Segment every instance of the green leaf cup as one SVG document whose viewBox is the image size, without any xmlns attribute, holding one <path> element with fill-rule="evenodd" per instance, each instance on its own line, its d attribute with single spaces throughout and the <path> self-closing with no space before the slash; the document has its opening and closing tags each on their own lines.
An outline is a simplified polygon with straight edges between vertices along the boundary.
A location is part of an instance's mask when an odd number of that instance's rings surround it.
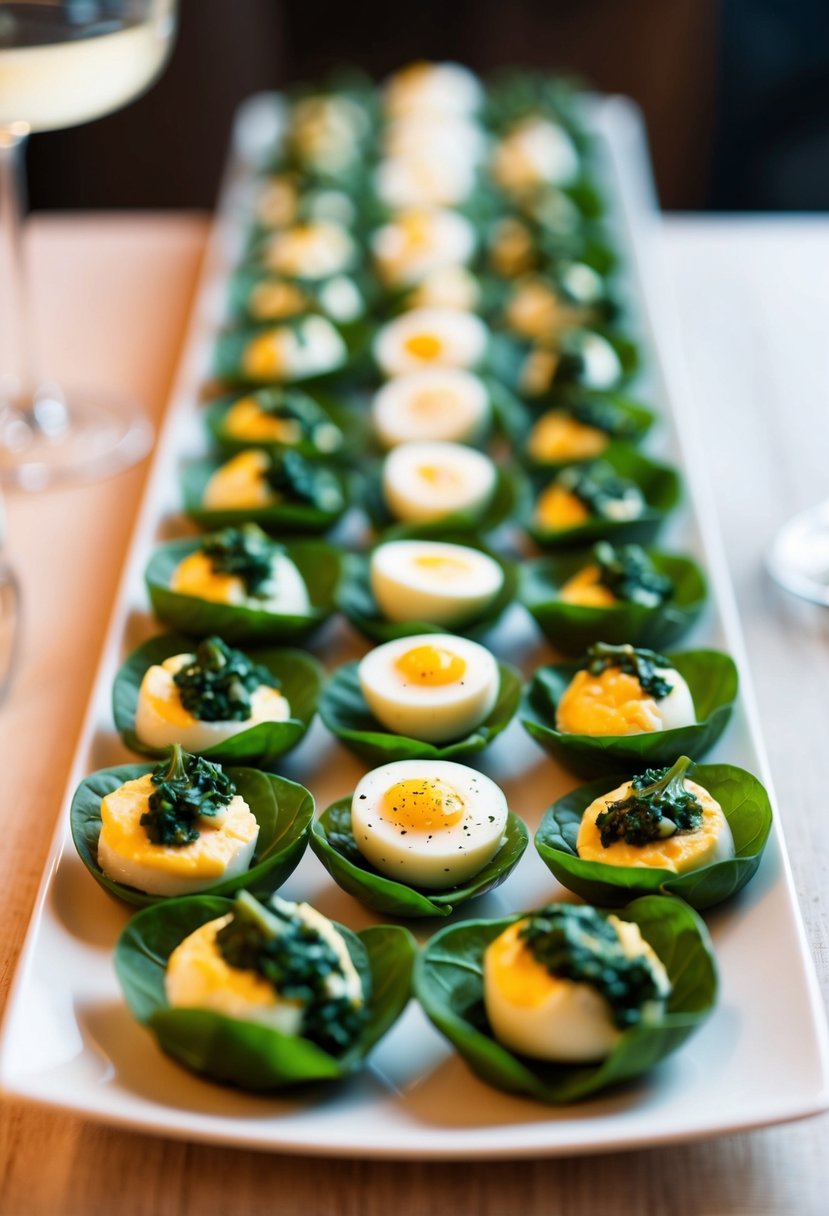
<svg viewBox="0 0 829 1216">
<path fill-rule="evenodd" d="M 204 505 L 204 494 L 210 479 L 224 462 L 219 460 L 200 460 L 184 466 L 181 473 L 185 513 L 202 526 L 211 529 L 253 522 L 271 534 L 279 535 L 323 533 L 331 529 L 341 519 L 348 507 L 351 494 L 350 478 L 337 468 L 316 464 L 317 476 L 325 480 L 337 505 L 328 510 L 306 502 L 280 498 L 262 505 L 237 508 L 210 508 Z"/>
<path fill-rule="evenodd" d="M 598 1063 L 582 1064 L 553 1063 L 521 1056 L 501 1045 L 494 1037 L 487 1021 L 483 996 L 483 957 L 486 947 L 518 917 L 495 921 L 465 921 L 442 929 L 429 942 L 415 963 L 415 994 L 433 1024 L 451 1042 L 481 1080 L 507 1092 L 524 1095 L 551 1105 L 581 1101 L 607 1088 L 641 1076 L 682 1045 L 701 1026 L 713 1008 L 717 992 L 717 971 L 707 931 L 697 914 L 681 900 L 663 896 L 652 896 L 632 901 L 615 915 L 636 924 L 665 967 L 673 987 L 664 1012 L 654 1023 L 640 1023 L 624 1031 L 607 1057 Z"/>
</svg>

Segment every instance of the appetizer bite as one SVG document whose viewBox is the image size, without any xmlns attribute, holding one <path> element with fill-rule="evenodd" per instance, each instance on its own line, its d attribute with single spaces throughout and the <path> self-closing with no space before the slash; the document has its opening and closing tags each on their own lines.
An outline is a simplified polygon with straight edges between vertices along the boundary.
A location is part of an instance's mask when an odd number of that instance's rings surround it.
<svg viewBox="0 0 829 1216">
<path fill-rule="evenodd" d="M 161 754 L 175 742 L 188 750 L 218 761 L 264 765 L 296 745 L 308 730 L 323 678 L 320 664 L 305 651 L 277 649 L 247 653 L 231 648 L 217 635 L 198 642 L 176 634 L 153 638 L 130 655 L 118 672 L 113 689 L 113 708 L 116 727 L 127 745 L 142 753 Z"/>
<path fill-rule="evenodd" d="M 596 461 L 588 467 L 572 466 L 565 468 L 541 493 L 535 505 L 535 522 L 537 527 L 549 533 L 566 532 L 585 524 L 592 519 L 625 522 L 640 519 L 647 508 L 643 493 L 635 482 L 617 476 L 610 466 Z"/>
<path fill-rule="evenodd" d="M 265 895 L 277 888 L 294 869 L 306 847 L 314 800 L 304 787 L 273 775 L 246 768 L 225 768 L 173 745 L 167 758 L 154 768 L 140 765 L 122 766 L 93 774 L 82 782 L 74 797 L 70 813 L 73 838 L 83 862 L 100 884 L 126 902 L 137 904 L 203 891 L 225 893 L 243 887 Z"/>
<path fill-rule="evenodd" d="M 288 323 L 257 328 L 229 331 L 218 335 L 215 357 L 215 373 L 219 380 L 232 384 L 255 384 L 292 383 L 316 379 L 344 369 L 349 359 L 348 345 L 339 330 L 327 317 L 310 313 Z"/>
<path fill-rule="evenodd" d="M 491 401 L 489 389 L 481 378 L 463 369 L 440 368 L 409 373 L 389 379 L 373 397 L 371 408 L 374 431 L 381 445 L 387 448 L 414 441 L 442 441 L 470 443 L 480 439 L 487 433 L 491 419 Z"/>
<path fill-rule="evenodd" d="M 610 643 L 660 648 L 672 643 L 690 628 L 702 609 L 707 593 L 706 582 L 697 564 L 689 558 L 646 549 L 636 545 L 616 545 L 601 540 L 588 553 L 536 560 L 522 566 L 520 597 L 546 636 L 565 655 L 579 655 L 600 639 Z"/>
<path fill-rule="evenodd" d="M 555 390 L 578 389 L 590 392 L 611 392 L 621 387 L 637 368 L 638 352 L 635 343 L 620 335 L 583 328 L 563 329 L 555 338 L 534 341 L 530 346 L 523 361 L 519 375 L 518 386 L 522 395 L 528 398 L 540 398 Z"/>
<path fill-rule="evenodd" d="M 552 1103 L 573 1102 L 639 1075 L 673 1051 L 699 1027 L 711 1011 L 716 998 L 717 972 L 705 926 L 692 909 L 668 896 L 637 899 L 615 913 L 568 905 L 551 905 L 523 917 L 497 921 L 467 921 L 446 928 L 430 939 L 415 968 L 415 992 L 429 1018 L 460 1052 L 476 1074 L 496 1087 Z"/>
<path fill-rule="evenodd" d="M 574 772 L 587 775 L 635 769 L 642 764 L 672 764 L 678 753 L 686 752 L 696 759 L 711 747 L 725 728 L 737 693 L 737 673 L 732 659 L 721 652 L 709 650 L 693 651 L 665 657 L 647 649 L 596 643 L 580 664 L 559 664 L 537 670 L 528 691 L 523 722 L 530 735 Z"/>
<path fill-rule="evenodd" d="M 520 674 L 497 661 L 486 648 L 466 638 L 434 633 L 422 636 L 397 638 L 373 649 L 360 662 L 343 665 L 328 681 L 319 707 L 324 724 L 347 745 L 372 761 L 414 757 L 447 758 L 482 749 L 507 726 L 517 707 L 521 686 Z"/>
<path fill-rule="evenodd" d="M 565 128 L 549 118 L 537 114 L 524 117 L 503 134 L 495 146 L 490 163 L 491 176 L 500 189 L 513 196 L 530 193 L 547 186 L 567 186 L 579 178 L 580 162 L 577 148 Z"/>
<path fill-rule="evenodd" d="M 482 517 L 494 498 L 497 484 L 497 471 L 494 462 L 481 452 L 457 443 L 433 441 L 401 443 L 385 457 L 382 468 L 382 490 L 384 502 L 394 519 L 406 523 L 431 523 L 463 514 L 478 518 Z"/>
<path fill-rule="evenodd" d="M 508 876 L 526 847 L 526 830 L 522 822 L 509 812 L 503 791 L 486 776 L 468 767 L 448 761 L 407 760 L 382 765 L 365 775 L 350 798 L 342 799 L 327 810 L 315 824 L 312 846 L 337 883 L 370 908 L 397 916 L 447 916 L 455 905 L 491 890 Z"/>
<path fill-rule="evenodd" d="M 557 341 L 564 330 L 589 325 L 609 318 L 616 311 L 605 280 L 593 267 L 581 262 L 561 259 L 548 274 L 526 274 L 510 282 L 501 313 L 504 328 L 518 336 L 547 343 Z"/>
<path fill-rule="evenodd" d="M 476 230 L 469 220 L 458 212 L 444 208 L 417 208 L 398 213 L 386 224 L 375 231 L 371 238 L 372 252 L 380 279 L 390 289 L 411 287 L 427 279 L 431 275 L 448 267 L 468 265 L 475 253 L 477 241 Z"/>
<path fill-rule="evenodd" d="M 318 462 L 310 461 L 294 450 L 271 451 L 250 447 L 218 465 L 213 461 L 197 462 L 185 468 L 183 476 L 185 509 L 190 516 L 208 526 L 254 521 L 283 532 L 300 531 L 321 532 L 333 526 L 345 512 L 347 505 L 345 484 L 342 474 Z"/>
<path fill-rule="evenodd" d="M 292 541 L 285 545 L 276 543 L 253 523 L 238 527 L 229 527 L 203 537 L 170 542 L 156 549 L 145 575 L 154 610 L 159 618 L 186 634 L 201 636 L 217 634 L 227 642 L 292 640 L 307 635 L 334 612 L 342 558 L 337 550 L 321 541 Z"/>
<path fill-rule="evenodd" d="M 357 934 L 332 922 L 306 903 L 292 903 L 274 896 L 264 904 L 243 890 L 234 900 L 198 896 L 138 913 L 124 930 L 115 952 L 115 969 L 132 1013 L 154 1033 L 162 1049 L 187 1067 L 220 1082 L 256 1091 L 343 1077 L 362 1063 L 368 1052 L 396 1020 L 407 1003 L 415 946 L 410 934 L 393 926 L 375 926 Z"/>
<path fill-rule="evenodd" d="M 366 295 L 367 285 L 361 277 L 359 282 L 349 275 L 337 275 L 331 278 L 311 281 L 286 278 L 257 267 L 242 266 L 231 278 L 229 304 L 231 313 L 241 321 L 257 324 L 282 322 L 310 314 L 321 314 L 338 326 L 347 327 L 359 321 L 365 316 L 368 306 Z"/>
<path fill-rule="evenodd" d="M 380 328 L 373 344 L 374 357 L 382 374 L 387 377 L 436 368 L 458 368 L 473 370 L 482 365 L 486 356 L 489 336 L 487 326 L 475 314 L 451 309 L 417 308 L 398 316 Z"/>
<path fill-rule="evenodd" d="M 345 227 L 329 220 L 317 220 L 280 229 L 268 235 L 260 242 L 255 251 L 255 261 L 265 269 L 287 279 L 310 280 L 327 280 L 352 269 L 357 259 L 357 247 L 353 238 Z"/>
<path fill-rule="evenodd" d="M 349 436 L 347 432 L 349 418 L 299 390 L 276 387 L 218 399 L 207 407 L 206 420 L 211 433 L 223 448 L 233 451 L 256 447 L 276 450 L 291 449 L 308 459 L 339 459 L 343 457 Z"/>
<path fill-rule="evenodd" d="M 645 434 L 653 419 L 651 412 L 622 398 L 584 395 L 573 399 L 567 399 L 542 413 L 531 423 L 524 444 L 525 457 L 534 465 L 556 465 L 594 459 L 604 454 L 612 441 L 637 441 Z"/>
<path fill-rule="evenodd" d="M 678 895 L 699 910 L 727 899 L 747 883 L 758 867 L 771 825 L 771 810 L 766 792 L 754 776 L 731 765 L 693 765 L 687 756 L 681 756 L 670 767 L 648 768 L 625 781 L 607 778 L 572 792 L 547 810 L 536 835 L 536 849 L 558 880 L 582 897 L 606 905 L 618 904 L 633 895 L 662 892 Z"/>
</svg>

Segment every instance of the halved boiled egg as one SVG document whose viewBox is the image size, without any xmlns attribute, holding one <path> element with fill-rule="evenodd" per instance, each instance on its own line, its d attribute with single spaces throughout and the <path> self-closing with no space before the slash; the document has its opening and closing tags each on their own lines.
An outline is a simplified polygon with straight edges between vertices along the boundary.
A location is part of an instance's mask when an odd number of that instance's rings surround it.
<svg viewBox="0 0 829 1216">
<path fill-rule="evenodd" d="M 380 161 L 374 174 L 374 186 L 379 201 L 391 210 L 426 207 L 455 207 L 463 203 L 473 192 L 476 182 L 476 169 L 469 159 L 452 159 L 437 155 L 424 148 L 418 155 L 387 157 Z"/>
<path fill-rule="evenodd" d="M 258 587 L 255 595 L 249 592 L 242 577 L 216 568 L 210 556 L 199 548 L 184 558 L 174 570 L 170 582 L 171 590 L 179 594 L 223 604 L 282 615 L 306 616 L 310 612 L 311 604 L 306 584 L 293 561 L 277 549 L 270 560 L 270 577 Z"/>
<path fill-rule="evenodd" d="M 695 724 L 696 718 L 693 701 L 687 682 L 677 670 L 669 666 L 656 666 L 653 674 L 665 682 L 669 691 L 659 698 L 645 690 L 638 677 L 616 666 L 608 666 L 597 675 L 584 668 L 577 671 L 560 698 L 556 715 L 556 728 L 560 731 L 573 734 L 597 736 L 622 736 L 674 729 Z"/>
<path fill-rule="evenodd" d="M 578 948 L 571 958 L 568 940 L 555 939 L 556 955 L 560 958 L 562 974 L 558 974 L 537 956 L 523 933 L 531 918 L 516 921 L 490 943 L 484 954 L 484 998 L 487 1016 L 496 1039 L 510 1050 L 532 1058 L 576 1064 L 599 1061 L 608 1055 L 623 1034 L 605 994 L 587 979 L 569 978 L 575 963 L 583 969 L 593 961 L 594 972 L 613 944 L 602 941 L 588 922 L 574 944 Z M 610 914 L 605 918 L 616 939 L 615 947 L 625 958 L 641 961 L 650 973 L 650 995 L 639 1012 L 641 1022 L 658 1018 L 671 987 L 664 965 L 643 937 L 637 925 Z M 593 909 L 576 908 L 574 912 L 598 917 Z"/>
<path fill-rule="evenodd" d="M 383 103 L 386 113 L 393 117 L 430 114 L 439 118 L 474 115 L 484 103 L 483 87 L 476 76 L 462 65 L 452 62 L 433 63 L 422 61 L 413 63 L 397 71 L 388 78 L 383 88 Z"/>
<path fill-rule="evenodd" d="M 222 880 L 242 874 L 250 867 L 259 835 L 259 825 L 245 800 L 238 794 L 215 815 L 198 819 L 198 838 L 186 845 L 155 844 L 140 821 L 148 810 L 150 797 L 157 788 L 150 773 L 124 784 L 103 798 L 101 805 L 102 824 L 98 844 L 98 865 L 112 879 L 152 895 L 173 896 L 192 894 L 207 889 Z"/>
<path fill-rule="evenodd" d="M 260 259 L 269 270 L 286 277 L 313 280 L 332 277 L 349 268 L 355 260 L 356 248 L 353 238 L 345 228 L 333 222 L 319 220 L 279 230 L 267 238 L 261 250 Z"/>
<path fill-rule="evenodd" d="M 409 885 L 438 890 L 456 886 L 478 873 L 496 855 L 503 841 L 509 811 L 504 793 L 491 779 L 466 766 L 451 762 L 414 760 L 386 764 L 367 773 L 358 784 L 352 799 L 351 821 L 354 838 L 361 853 L 380 872 Z"/>
<path fill-rule="evenodd" d="M 488 345 L 488 328 L 476 315 L 451 309 L 412 309 L 391 321 L 379 330 L 374 343 L 375 359 L 386 377 L 436 367 L 449 367 L 473 369 L 483 361 Z"/>
<path fill-rule="evenodd" d="M 358 676 L 363 696 L 377 720 L 392 732 L 427 742 L 440 743 L 464 737 L 487 718 L 496 703 L 500 680 L 497 661 L 486 648 L 465 638 L 447 634 L 426 634 L 392 640 L 370 651 L 359 663 Z"/>
<path fill-rule="evenodd" d="M 442 208 L 419 208 L 405 211 L 375 232 L 371 240 L 373 254 L 381 276 L 389 284 L 395 286 L 417 283 L 431 273 L 447 265 L 463 265 L 473 257 L 476 244 L 475 228 L 466 218 L 457 212 Z"/>
<path fill-rule="evenodd" d="M 386 449 L 413 440 L 469 441 L 484 429 L 490 414 L 489 393 L 483 381 L 474 374 L 460 368 L 437 368 L 407 374 L 389 379 L 372 399 L 372 418 L 375 432 Z"/>
<path fill-rule="evenodd" d="M 379 545 L 372 554 L 369 567 L 371 591 L 378 606 L 388 620 L 397 622 L 420 621 L 449 626 L 469 620 L 485 609 L 495 598 L 503 587 L 504 575 L 501 566 L 488 555 L 470 547 L 446 542 L 415 540 L 397 540 Z"/>
<path fill-rule="evenodd" d="M 141 741 L 153 748 L 165 748 L 177 742 L 189 753 L 203 752 L 237 734 L 263 722 L 286 721 L 290 716 L 290 706 L 283 694 L 276 688 L 261 684 L 250 693 L 250 713 L 246 718 L 233 720 L 203 720 L 184 707 L 174 676 L 181 670 L 192 666 L 196 660 L 196 655 L 185 653 L 172 656 L 147 668 L 139 688 L 135 719 L 136 734 Z"/>
<path fill-rule="evenodd" d="M 392 514 L 400 521 L 413 523 L 436 521 L 459 512 L 482 513 L 490 503 L 495 490 L 497 478 L 495 465 L 489 456 L 454 442 L 404 442 L 394 448 L 384 459 L 382 473 L 382 491 L 385 502 Z"/>
<path fill-rule="evenodd" d="M 571 138 L 564 128 L 549 119 L 530 115 L 515 125 L 495 146 L 491 162 L 491 172 L 494 179 L 504 190 L 518 192 L 542 185 L 568 185 L 578 176 L 579 168 L 578 152 Z"/>
<path fill-rule="evenodd" d="M 249 340 L 242 351 L 241 364 L 244 375 L 255 381 L 294 381 L 326 374 L 342 366 L 347 360 L 348 352 L 345 342 L 336 328 L 326 317 L 310 314 L 293 325 L 271 326 L 259 332 Z"/>
<path fill-rule="evenodd" d="M 404 304 L 407 309 L 449 309 L 461 312 L 472 312 L 478 308 L 481 298 L 481 289 L 477 277 L 464 266 L 450 265 L 431 272 L 404 296 Z"/>
<path fill-rule="evenodd" d="M 678 832 L 640 844 L 629 843 L 624 839 L 616 839 L 606 846 L 602 844 L 601 832 L 595 821 L 613 803 L 628 798 L 633 790 L 632 782 L 628 781 L 596 799 L 585 810 L 577 835 L 576 852 L 583 859 L 628 867 L 646 867 L 666 869 L 676 873 L 684 873 L 734 856 L 735 848 L 730 827 L 720 805 L 702 785 L 685 777 L 683 788 L 695 797 L 702 809 L 702 823 L 693 830 Z"/>
</svg>

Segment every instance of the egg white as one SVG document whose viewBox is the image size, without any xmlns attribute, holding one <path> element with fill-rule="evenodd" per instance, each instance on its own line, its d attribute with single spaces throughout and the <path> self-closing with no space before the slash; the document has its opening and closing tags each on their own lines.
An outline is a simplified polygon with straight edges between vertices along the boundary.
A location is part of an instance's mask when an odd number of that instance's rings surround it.
<svg viewBox="0 0 829 1216">
<path fill-rule="evenodd" d="M 489 457 L 471 448 L 456 443 L 436 442 L 411 442 L 398 445 L 384 459 L 382 471 L 382 491 L 387 507 L 398 520 L 411 523 L 436 521 L 458 512 L 483 512 L 493 497 L 497 479 L 495 465 Z"/>
<path fill-rule="evenodd" d="M 462 738 L 487 718 L 496 703 L 500 680 L 497 661 L 486 648 L 468 639 L 449 634 L 427 634 L 395 639 L 372 649 L 358 664 L 358 677 L 363 696 L 377 720 L 390 731 L 430 743 L 440 743 Z M 411 679 L 396 666 L 399 660 L 411 652 L 433 647 L 449 653 L 465 665 L 459 679 L 443 684 L 430 684 Z"/>
<path fill-rule="evenodd" d="M 285 554 L 276 552 L 270 562 L 271 577 L 261 585 L 259 595 L 248 595 L 242 578 L 235 575 L 214 571 L 210 558 L 199 549 L 181 561 L 171 577 L 170 589 L 179 594 L 275 615 L 292 616 L 308 616 L 311 610 L 311 602 L 305 582 L 293 561 Z"/>
<path fill-rule="evenodd" d="M 194 894 L 247 871 L 253 858 L 259 834 L 259 825 L 245 800 L 238 793 L 216 816 L 199 820 L 199 839 L 182 847 L 154 844 L 139 820 L 148 809 L 150 796 L 156 788 L 149 773 L 124 784 L 104 798 L 101 805 L 102 826 L 97 847 L 98 865 L 112 879 L 152 895 L 171 896 Z"/>
<path fill-rule="evenodd" d="M 206 923 L 182 940 L 169 957 L 165 975 L 165 989 L 168 1002 L 172 1007 L 205 1009 L 237 1019 L 256 1022 L 287 1035 L 301 1035 L 305 1006 L 299 999 L 281 996 L 274 986 L 256 971 L 232 967 L 224 959 L 216 941 L 217 933 L 233 919 L 231 913 Z M 343 995 L 360 1005 L 363 999 L 362 984 L 350 956 L 345 942 L 330 921 L 306 903 L 292 904 L 280 900 L 281 906 L 291 908 L 294 917 L 318 933 L 335 952 L 340 968 L 326 980 L 330 995 Z"/>
<path fill-rule="evenodd" d="M 500 565 L 488 555 L 470 547 L 446 542 L 414 540 L 397 540 L 379 545 L 371 555 L 369 570 L 370 585 L 375 601 L 386 619 L 396 622 L 423 621 L 438 625 L 452 626 L 475 617 L 493 601 L 503 587 L 504 573 Z"/>
<path fill-rule="evenodd" d="M 462 65 L 450 61 L 438 63 L 416 62 L 398 70 L 386 80 L 383 91 L 383 103 L 386 113 L 393 117 L 430 114 L 439 117 L 472 116 L 480 110 L 485 99 L 482 85 L 475 75 Z"/>
<path fill-rule="evenodd" d="M 610 1007 L 604 996 L 591 984 L 551 975 L 517 936 L 522 922 L 517 922 L 491 943 L 484 955 L 484 999 L 488 1019 L 495 1037 L 508 1049 L 532 1058 L 569 1063 L 591 1063 L 604 1059 L 618 1042 L 622 1033 L 614 1023 Z M 642 937 L 637 925 L 611 915 L 606 919 L 613 926 L 628 957 L 646 955 L 655 971 L 661 998 L 651 1003 L 647 1013 L 648 1020 L 656 1018 L 671 987 L 665 969 L 650 945 Z M 510 975 L 511 966 L 516 968 L 516 975 Z"/>
<path fill-rule="evenodd" d="M 370 771 L 359 782 L 353 796 L 351 818 L 353 834 L 359 850 L 378 871 L 408 885 L 437 890 L 455 886 L 474 876 L 495 856 L 503 842 L 508 812 L 505 794 L 492 780 L 475 770 L 454 762 L 413 760 L 390 763 Z M 384 813 L 383 800 L 387 791 L 404 781 L 441 781 L 453 789 L 464 802 L 464 815 L 454 826 L 404 831 L 394 817 Z"/>
<path fill-rule="evenodd" d="M 390 448 L 402 443 L 419 440 L 433 440 L 457 442 L 469 441 L 482 432 L 490 417 L 489 393 L 483 381 L 472 373 L 459 368 L 437 368 L 411 373 L 388 380 L 372 399 L 372 420 L 376 435 L 384 447 Z"/>
<path fill-rule="evenodd" d="M 151 665 L 144 674 L 139 689 L 134 726 L 138 738 L 150 747 L 165 748 L 177 742 L 189 753 L 203 752 L 237 734 L 261 723 L 285 721 L 290 717 L 290 705 L 280 690 L 261 684 L 251 692 L 251 714 L 244 720 L 202 721 L 184 708 L 173 676 L 182 668 L 193 662 L 193 654 L 179 654 L 166 659 L 160 664 Z"/>
<path fill-rule="evenodd" d="M 488 334 L 487 326 L 474 314 L 451 309 L 429 309 L 412 309 L 387 323 L 378 331 L 374 344 L 374 356 L 384 376 L 395 376 L 432 367 L 449 367 L 473 369 L 481 363 L 486 353 Z"/>
<path fill-rule="evenodd" d="M 492 175 L 503 188 L 510 191 L 519 191 L 545 184 L 557 186 L 569 185 L 577 176 L 579 171 L 578 152 L 569 134 L 555 122 L 536 116 L 530 116 L 516 124 L 495 147 L 491 164 Z"/>
<path fill-rule="evenodd" d="M 449 309 L 461 312 L 473 312 L 478 308 L 481 298 L 481 290 L 478 280 L 470 270 L 463 266 L 452 265 L 443 267 L 428 274 L 413 288 L 405 295 L 404 304 L 406 309 L 426 308 Z"/>
<path fill-rule="evenodd" d="M 474 226 L 462 214 L 443 208 L 429 208 L 403 212 L 374 232 L 371 240 L 372 252 L 382 278 L 392 286 L 417 284 L 428 275 L 446 266 L 466 264 L 472 257 L 477 243 Z"/>
</svg>

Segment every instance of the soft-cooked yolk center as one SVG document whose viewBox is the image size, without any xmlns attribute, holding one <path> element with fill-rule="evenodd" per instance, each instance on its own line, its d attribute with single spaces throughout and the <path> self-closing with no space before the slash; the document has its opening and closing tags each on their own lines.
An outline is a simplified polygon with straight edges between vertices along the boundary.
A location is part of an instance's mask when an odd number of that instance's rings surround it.
<svg viewBox="0 0 829 1216">
<path fill-rule="evenodd" d="M 413 564 L 416 568 L 435 575 L 443 581 L 454 581 L 467 577 L 471 572 L 471 565 L 460 558 L 437 555 L 421 555 L 413 559 Z"/>
<path fill-rule="evenodd" d="M 447 649 L 432 645 L 420 645 L 405 652 L 394 662 L 398 672 L 405 678 L 407 682 L 423 686 L 442 686 L 459 682 L 465 674 L 467 665 L 464 659 Z"/>
<path fill-rule="evenodd" d="M 536 507 L 536 519 L 539 526 L 552 530 L 563 530 L 581 525 L 590 518 L 590 511 L 581 499 L 560 485 L 554 482 L 543 491 L 538 500 Z"/>
<path fill-rule="evenodd" d="M 430 832 L 455 825 L 463 818 L 466 808 L 463 798 L 452 786 L 437 778 L 427 779 L 413 778 L 396 783 L 384 792 L 380 810 L 384 818 L 406 830 Z"/>
<path fill-rule="evenodd" d="M 435 360 L 440 356 L 443 350 L 443 344 L 440 338 L 433 334 L 426 333 L 412 335 L 404 341 L 404 346 L 407 352 L 417 358 L 425 360 Z"/>
<path fill-rule="evenodd" d="M 438 417 L 445 412 L 450 413 L 458 408 L 459 401 L 456 395 L 448 392 L 444 389 L 423 389 L 412 398 L 411 407 L 416 414 L 430 419 Z"/>
<path fill-rule="evenodd" d="M 506 1001 L 524 1008 L 535 1008 L 547 1001 L 554 990 L 561 985 L 561 981 L 549 973 L 546 967 L 537 961 L 519 934 L 526 921 L 518 921 L 493 940 L 486 949 L 486 967 L 495 987 Z"/>
<path fill-rule="evenodd" d="M 557 712 L 557 729 L 568 733 L 590 735 L 625 735 L 660 730 L 661 720 L 654 698 L 644 692 L 638 679 L 634 676 L 612 667 L 595 676 L 584 670 L 578 671 L 560 699 Z"/>
<path fill-rule="evenodd" d="M 549 411 L 540 418 L 531 431 L 528 443 L 529 454 L 537 460 L 580 460 L 599 455 L 607 447 L 609 440 L 607 434 L 598 428 L 583 424 L 562 411 Z"/>
<path fill-rule="evenodd" d="M 560 588 L 560 598 L 563 602 L 586 607 L 599 608 L 609 608 L 615 606 L 618 601 L 613 592 L 601 583 L 601 572 L 598 566 L 590 565 L 571 576 Z"/>
<path fill-rule="evenodd" d="M 443 465 L 419 465 L 417 471 L 421 479 L 434 488 L 452 488 L 462 483 L 462 478 L 456 469 Z"/>
</svg>

